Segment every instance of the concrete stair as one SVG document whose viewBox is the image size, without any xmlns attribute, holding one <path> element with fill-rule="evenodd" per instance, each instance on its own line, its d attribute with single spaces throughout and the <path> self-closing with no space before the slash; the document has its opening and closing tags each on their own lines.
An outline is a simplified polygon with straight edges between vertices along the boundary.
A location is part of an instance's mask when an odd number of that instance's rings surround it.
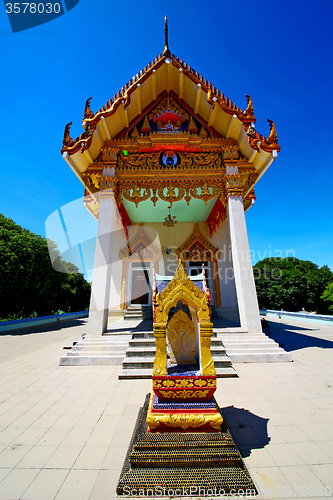
<svg viewBox="0 0 333 500">
<path fill-rule="evenodd" d="M 131 334 L 113 334 L 96 338 L 90 337 L 81 339 L 73 343 L 73 346 L 63 348 L 69 351 L 65 355 L 60 358 L 60 366 L 78 366 L 101 365 L 120 365 L 125 355 L 128 344 L 132 336 Z"/>
<path fill-rule="evenodd" d="M 124 316 L 124 320 L 151 320 L 152 318 L 152 308 L 151 306 L 131 305 L 127 308 L 125 315 Z"/>
<path fill-rule="evenodd" d="M 141 332 L 133 334 L 133 338 L 129 341 L 129 345 L 126 351 L 126 355 L 122 362 L 122 369 L 118 376 L 119 379 L 134 378 L 151 378 L 156 350 L 153 332 Z M 217 338 L 216 334 L 213 334 L 211 344 L 211 350 L 214 361 L 217 377 L 235 377 L 237 374 L 230 361 L 223 346 L 221 341 Z"/>
<path fill-rule="evenodd" d="M 291 362 L 292 358 L 290 353 L 285 351 L 272 339 L 262 333 L 231 333 L 221 329 L 214 329 L 218 339 L 221 340 L 227 352 L 228 356 L 233 363 L 240 362 L 252 362 L 256 363 L 269 362 Z"/>
</svg>

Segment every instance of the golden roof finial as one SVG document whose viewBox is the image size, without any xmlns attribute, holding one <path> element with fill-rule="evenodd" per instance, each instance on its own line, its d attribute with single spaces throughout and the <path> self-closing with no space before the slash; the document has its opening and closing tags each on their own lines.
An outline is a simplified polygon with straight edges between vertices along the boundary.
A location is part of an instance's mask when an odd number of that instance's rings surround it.
<svg viewBox="0 0 333 500">
<path fill-rule="evenodd" d="M 171 57 L 171 54 L 168 45 L 168 31 L 167 16 L 165 16 L 165 31 L 164 29 L 165 35 L 165 47 L 163 52 L 163 56 L 167 57 Z"/>
</svg>

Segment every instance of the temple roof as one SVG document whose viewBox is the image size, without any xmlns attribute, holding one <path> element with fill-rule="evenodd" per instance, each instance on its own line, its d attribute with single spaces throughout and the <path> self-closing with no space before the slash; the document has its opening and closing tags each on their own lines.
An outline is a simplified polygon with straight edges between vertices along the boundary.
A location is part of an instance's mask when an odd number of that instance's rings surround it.
<svg viewBox="0 0 333 500">
<path fill-rule="evenodd" d="M 247 108 L 243 111 L 210 82 L 181 59 L 170 52 L 166 46 L 163 54 L 159 55 L 127 83 L 99 110 L 95 114 L 90 108 L 91 97 L 86 102 L 83 121 L 84 132 L 74 140 L 70 136 L 70 124 L 66 125 L 61 152 L 72 169 L 81 180 L 81 176 L 100 154 L 101 148 L 107 140 L 123 137 L 125 133 L 133 130 L 139 120 L 155 106 L 166 92 L 177 96 L 179 103 L 209 131 L 214 135 L 232 139 L 236 141 L 242 154 L 256 169 L 259 179 L 275 158 L 280 148 L 278 142 L 274 123 L 269 119 L 270 132 L 267 138 L 255 131 L 255 119 L 251 97 L 247 96 Z"/>
</svg>

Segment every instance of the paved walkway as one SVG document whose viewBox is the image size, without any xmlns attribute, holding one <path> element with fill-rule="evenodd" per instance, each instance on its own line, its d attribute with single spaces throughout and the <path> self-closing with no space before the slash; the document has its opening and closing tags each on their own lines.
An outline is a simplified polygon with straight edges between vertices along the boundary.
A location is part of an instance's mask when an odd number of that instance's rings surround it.
<svg viewBox="0 0 333 500">
<path fill-rule="evenodd" d="M 0 335 L 0 500 L 107 500 L 115 498 L 114 492 L 138 411 L 151 387 L 150 380 L 117 380 L 120 366 L 60 367 L 59 362 L 63 346 L 78 338 L 86 327 L 86 320 L 76 320 L 47 331 L 40 327 L 32 333 Z M 216 398 L 223 411 L 242 454 L 262 497 L 273 499 L 296 497 L 318 499 L 328 498 L 333 487 L 333 327 L 314 323 L 269 318 L 272 337 L 292 352 L 294 363 L 237 364 L 238 379 L 219 379 Z"/>
</svg>

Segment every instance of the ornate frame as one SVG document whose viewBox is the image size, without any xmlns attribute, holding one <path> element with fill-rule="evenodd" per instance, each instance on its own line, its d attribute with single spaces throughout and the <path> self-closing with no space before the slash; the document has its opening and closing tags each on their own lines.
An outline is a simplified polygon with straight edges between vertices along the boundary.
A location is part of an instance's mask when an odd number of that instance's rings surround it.
<svg viewBox="0 0 333 500">
<path fill-rule="evenodd" d="M 122 262 L 121 288 L 120 303 L 120 309 L 127 309 L 129 305 L 127 298 L 127 291 L 129 279 L 130 265 L 131 262 L 153 262 L 158 273 L 159 261 L 162 257 L 162 253 L 161 249 L 157 248 L 146 234 L 142 225 L 138 230 L 134 237 L 130 240 L 124 248 L 119 251 L 119 258 Z"/>
</svg>

